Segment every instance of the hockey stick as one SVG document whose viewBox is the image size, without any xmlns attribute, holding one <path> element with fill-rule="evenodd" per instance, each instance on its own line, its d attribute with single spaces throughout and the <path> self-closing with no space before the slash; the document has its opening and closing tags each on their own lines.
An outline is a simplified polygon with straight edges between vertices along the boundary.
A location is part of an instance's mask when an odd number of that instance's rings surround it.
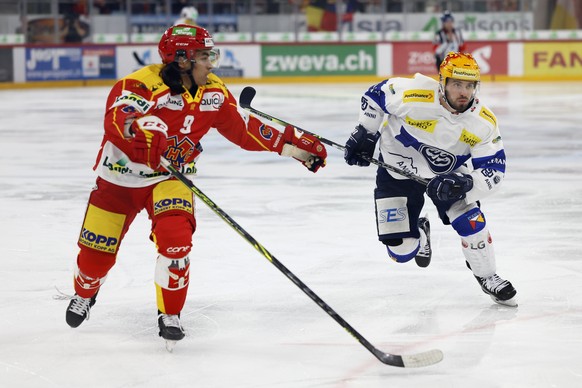
<svg viewBox="0 0 582 388">
<path fill-rule="evenodd" d="M 239 102 L 241 107 L 251 112 L 268 120 L 284 126 L 291 125 L 303 132 L 313 136 L 320 140 L 322 142 L 339 150 L 344 151 L 345 147 L 341 145 L 316 134 L 296 126 L 285 121 L 253 108 L 251 103 L 257 91 L 253 87 L 247 86 L 242 91 L 240 95 Z M 415 181 L 424 185 L 428 185 L 428 180 L 412 173 L 387 164 L 383 162 L 366 155 L 359 155 L 365 160 L 376 165 Z"/>
<path fill-rule="evenodd" d="M 146 66 L 147 64 L 139 57 L 138 53 L 134 51 L 132 54 L 134 58 L 140 66 Z"/>
<path fill-rule="evenodd" d="M 350 334 L 355 338 L 380 361 L 385 364 L 398 367 L 422 367 L 432 365 L 440 362 L 443 358 L 443 352 L 437 349 L 421 353 L 410 355 L 397 355 L 383 352 L 379 350 L 370 343 L 306 285 L 279 261 L 264 247 L 247 232 L 235 221 L 208 197 L 168 161 L 162 157 L 162 165 L 175 177 L 185 185 L 231 227 L 279 270 Z"/>
</svg>

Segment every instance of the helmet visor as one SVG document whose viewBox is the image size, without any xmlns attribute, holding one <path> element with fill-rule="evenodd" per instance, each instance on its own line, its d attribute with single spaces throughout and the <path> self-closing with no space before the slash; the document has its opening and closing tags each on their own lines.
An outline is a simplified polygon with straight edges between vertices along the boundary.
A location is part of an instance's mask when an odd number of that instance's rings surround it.
<svg viewBox="0 0 582 388">
<path fill-rule="evenodd" d="M 209 53 L 208 60 L 213 67 L 214 68 L 218 68 L 220 64 L 220 60 L 221 56 L 220 53 L 220 49 L 216 48 L 213 48 Z"/>
<path fill-rule="evenodd" d="M 179 60 L 179 58 L 183 58 L 183 60 L 188 60 L 205 65 L 210 65 L 214 68 L 218 68 L 220 63 L 220 51 L 217 47 L 212 49 L 192 50 L 178 50 L 176 53 L 176 60 Z"/>
</svg>

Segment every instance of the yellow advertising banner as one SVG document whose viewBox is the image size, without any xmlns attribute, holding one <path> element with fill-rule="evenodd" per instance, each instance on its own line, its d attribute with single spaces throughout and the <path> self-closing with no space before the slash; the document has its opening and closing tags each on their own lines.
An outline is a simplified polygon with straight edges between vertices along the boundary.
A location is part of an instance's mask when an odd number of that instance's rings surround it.
<svg viewBox="0 0 582 388">
<path fill-rule="evenodd" d="M 550 76 L 554 77 L 567 76 L 582 76 L 582 42 L 552 42 L 536 43 L 532 42 L 524 44 L 524 76 Z"/>
</svg>

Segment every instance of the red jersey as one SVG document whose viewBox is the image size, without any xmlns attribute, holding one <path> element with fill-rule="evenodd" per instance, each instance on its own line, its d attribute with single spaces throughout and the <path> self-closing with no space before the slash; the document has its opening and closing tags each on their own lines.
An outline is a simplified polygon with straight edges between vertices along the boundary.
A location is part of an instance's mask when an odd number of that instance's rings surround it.
<svg viewBox="0 0 582 388">
<path fill-rule="evenodd" d="M 195 96 L 185 90 L 179 95 L 171 93 L 159 74 L 163 65 L 149 65 L 119 80 L 113 87 L 108 96 L 104 124 L 104 135 L 94 168 L 100 177 L 112 183 L 127 187 L 144 187 L 170 178 L 170 174 L 163 169 L 153 170 L 144 164 L 136 163 L 131 160 L 132 149 L 130 127 L 135 119 L 148 115 L 157 116 L 167 124 L 167 149 L 164 155 L 176 168 L 186 175 L 195 173 L 194 164 L 201 152 L 200 140 L 211 128 L 215 128 L 230 141 L 244 149 L 252 151 L 274 151 L 275 142 L 280 132 L 252 116 L 246 117 L 239 113 L 236 100 L 221 80 L 215 74 L 210 74 L 206 85 L 198 87 Z"/>
</svg>

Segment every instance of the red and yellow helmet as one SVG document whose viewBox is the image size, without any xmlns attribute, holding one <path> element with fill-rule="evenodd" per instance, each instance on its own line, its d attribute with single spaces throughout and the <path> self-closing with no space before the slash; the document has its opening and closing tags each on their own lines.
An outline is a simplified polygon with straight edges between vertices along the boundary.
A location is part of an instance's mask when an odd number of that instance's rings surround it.
<svg viewBox="0 0 582 388">
<path fill-rule="evenodd" d="M 205 29 L 201 27 L 182 24 L 170 27 L 166 30 L 162 36 L 158 45 L 158 51 L 163 63 L 167 64 L 175 61 L 177 57 L 184 56 L 189 60 L 194 61 L 196 50 L 212 50 L 214 47 L 214 42 L 209 32 Z"/>
<path fill-rule="evenodd" d="M 453 52 L 449 52 L 441 64 L 439 69 L 440 81 L 443 91 L 448 79 L 451 78 L 466 81 L 473 81 L 479 84 L 480 80 L 480 69 L 476 61 L 472 55 L 468 53 Z"/>
</svg>

